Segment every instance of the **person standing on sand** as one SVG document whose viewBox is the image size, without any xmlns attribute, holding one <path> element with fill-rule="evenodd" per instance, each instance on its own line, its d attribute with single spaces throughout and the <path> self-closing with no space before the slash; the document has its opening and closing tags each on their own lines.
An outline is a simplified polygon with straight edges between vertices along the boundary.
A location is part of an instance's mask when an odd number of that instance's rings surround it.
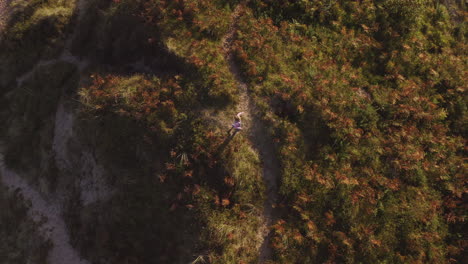
<svg viewBox="0 0 468 264">
<path fill-rule="evenodd" d="M 244 112 L 240 112 L 235 116 L 235 120 L 234 124 L 232 124 L 231 128 L 226 132 L 230 135 L 231 130 L 235 129 L 234 130 L 234 134 L 231 136 L 233 136 L 242 129 L 241 116 Z"/>
</svg>

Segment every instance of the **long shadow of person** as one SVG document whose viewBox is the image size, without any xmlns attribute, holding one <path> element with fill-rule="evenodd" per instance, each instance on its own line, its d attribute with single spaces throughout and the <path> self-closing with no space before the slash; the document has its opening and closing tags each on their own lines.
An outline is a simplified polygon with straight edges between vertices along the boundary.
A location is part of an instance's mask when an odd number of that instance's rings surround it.
<svg viewBox="0 0 468 264">
<path fill-rule="evenodd" d="M 228 144 L 232 141 L 234 137 L 238 132 L 238 130 L 234 130 L 233 134 L 228 132 L 228 135 L 220 146 L 217 148 L 216 153 L 219 154 L 226 148 Z"/>
</svg>

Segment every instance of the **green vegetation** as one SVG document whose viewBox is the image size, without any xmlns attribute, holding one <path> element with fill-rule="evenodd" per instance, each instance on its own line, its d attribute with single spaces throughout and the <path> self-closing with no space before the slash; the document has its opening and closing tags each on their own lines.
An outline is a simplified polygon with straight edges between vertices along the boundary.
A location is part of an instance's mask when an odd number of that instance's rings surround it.
<svg viewBox="0 0 468 264">
<path fill-rule="evenodd" d="M 218 112 L 220 117 L 226 119 L 222 111 L 237 101 L 237 88 L 222 51 L 222 39 L 228 28 L 230 7 L 218 3 L 194 1 L 186 4 L 196 12 L 185 11 L 186 15 L 203 22 L 197 25 L 180 19 L 177 4 L 149 3 L 144 4 L 137 1 L 121 1 L 101 9 L 105 14 L 107 28 L 112 28 L 134 14 L 142 6 L 141 20 L 133 20 L 137 25 L 144 22 L 147 29 L 141 37 L 145 41 L 142 48 L 155 54 L 155 70 L 152 74 L 142 73 L 123 75 L 117 71 L 104 68 L 92 70 L 90 81 L 78 93 L 82 103 L 81 126 L 86 139 L 96 146 L 96 156 L 110 167 L 120 172 L 118 176 L 111 176 L 120 195 L 112 199 L 105 208 L 112 212 L 96 226 L 88 227 L 97 220 L 92 218 L 83 222 L 74 222 L 76 237 L 99 231 L 109 235 L 108 246 L 123 252 L 119 259 L 134 259 L 138 262 L 156 262 L 171 263 L 183 261 L 204 260 L 216 263 L 238 261 L 253 262 L 257 257 L 261 239 L 259 235 L 262 219 L 264 189 L 258 155 L 251 147 L 251 143 L 242 134 L 230 139 L 224 129 L 206 118 L 206 110 Z M 89 252 L 91 259 L 98 259 L 102 252 L 97 245 L 102 242 L 97 237 L 93 245 L 88 243 L 81 245 L 85 252 Z M 122 228 L 136 235 L 130 238 L 126 235 L 114 237 Z M 98 58 L 110 62 L 115 62 L 114 55 Z M 152 65 L 151 58 L 144 57 L 147 64 Z M 101 34 L 96 42 L 107 39 Z M 153 241 L 143 245 L 136 241 Z M 119 42 L 119 46 L 128 47 L 124 42 Z M 210 12 L 217 12 L 213 19 Z"/>
<path fill-rule="evenodd" d="M 447 7 L 436 0 L 336 1 L 283 1 L 253 0 L 243 5 L 237 25 L 233 25 L 233 11 L 242 1 L 202 0 L 169 1 L 157 0 L 86 0 L 86 10 L 78 21 L 73 1 L 13 1 L 16 7 L 0 45 L 0 117 L 7 126 L 0 134 L 7 142 L 6 161 L 11 168 L 35 171 L 30 180 L 37 183 L 41 177 L 52 183 L 58 175 L 53 159 L 44 167 L 44 157 L 53 156 L 51 137 L 59 98 L 74 102 L 77 114 L 74 129 L 78 141 L 85 146 L 106 170 L 105 176 L 116 193 L 108 200 L 85 206 L 80 202 L 78 186 L 69 201 L 66 214 L 74 245 L 92 263 L 162 263 L 255 263 L 259 256 L 266 186 L 262 176 L 262 162 L 252 138 L 242 132 L 232 138 L 226 135 L 233 110 L 240 99 L 238 87 L 227 60 L 223 40 L 232 26 L 236 31 L 232 49 L 253 101 L 269 131 L 281 168 L 278 219 L 271 228 L 274 263 L 462 263 L 466 248 L 466 186 L 465 145 L 467 129 L 466 80 L 467 59 L 465 5 Z M 40 60 L 57 58 L 73 30 L 70 53 L 91 63 L 80 75 L 75 65 L 61 62 L 40 66 L 18 88 L 14 80 Z M 0 257 L 6 247 L 0 244 Z"/>
<path fill-rule="evenodd" d="M 0 58 L 2 69 L 0 73 L 0 93 L 4 93 L 12 86 L 14 86 L 15 78 L 28 71 L 37 62 L 42 59 L 47 60 L 59 55 L 65 44 L 65 40 L 71 29 L 70 25 L 73 17 L 73 9 L 75 1 L 57 0 L 34 0 L 30 1 L 22 0 L 14 0 L 11 4 L 12 13 L 9 18 L 8 23 L 2 35 L 2 48 L 0 52 Z"/>
<path fill-rule="evenodd" d="M 466 68 L 464 23 L 456 24 L 452 22 L 445 6 L 433 1 L 384 1 L 380 4 L 365 0 L 359 4 L 347 1 L 292 1 L 286 2 L 252 1 L 249 10 L 241 20 L 236 47 L 237 57 L 242 66 L 260 105 L 265 105 L 265 114 L 276 127 L 277 149 L 283 169 L 281 193 L 290 212 L 275 225 L 274 246 L 280 263 L 362 262 L 369 263 L 445 262 L 449 258 L 461 260 L 464 242 L 461 229 L 467 214 L 452 205 L 462 203 L 464 188 L 463 139 L 466 122 L 465 82 Z"/>
</svg>

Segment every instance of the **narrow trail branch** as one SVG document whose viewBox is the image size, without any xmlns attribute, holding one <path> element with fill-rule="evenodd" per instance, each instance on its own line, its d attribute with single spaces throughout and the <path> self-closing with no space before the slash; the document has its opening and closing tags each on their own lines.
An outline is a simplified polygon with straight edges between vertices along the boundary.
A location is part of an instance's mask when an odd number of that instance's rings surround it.
<svg viewBox="0 0 468 264">
<path fill-rule="evenodd" d="M 229 30 L 223 41 L 223 46 L 230 69 L 238 84 L 240 101 L 237 107 L 239 112 L 244 110 L 246 117 L 242 119 L 245 125 L 245 130 L 249 138 L 258 152 L 263 163 L 263 176 L 267 189 L 267 198 L 264 205 L 264 226 L 260 232 L 263 238 L 263 242 L 259 249 L 260 250 L 259 263 L 264 263 L 272 258 L 272 251 L 270 247 L 270 233 L 269 228 L 273 223 L 276 217 L 274 206 L 278 198 L 278 183 L 280 176 L 280 169 L 278 160 L 276 156 L 272 138 L 269 134 L 264 123 L 258 115 L 258 111 L 253 100 L 249 95 L 248 85 L 243 79 L 240 68 L 235 59 L 233 48 L 233 44 L 235 40 L 239 20 L 244 10 L 244 6 L 240 3 L 234 11 L 232 18 L 232 22 Z"/>
</svg>

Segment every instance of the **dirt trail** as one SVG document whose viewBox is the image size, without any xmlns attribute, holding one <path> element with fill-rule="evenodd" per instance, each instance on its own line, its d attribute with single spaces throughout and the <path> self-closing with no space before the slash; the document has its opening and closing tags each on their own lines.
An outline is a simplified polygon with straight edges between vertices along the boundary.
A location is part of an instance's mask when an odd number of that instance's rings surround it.
<svg viewBox="0 0 468 264">
<path fill-rule="evenodd" d="M 456 0 L 444 0 L 444 4 L 452 20 L 455 24 L 458 24 L 463 22 L 465 16 L 460 12 L 459 7 Z"/>
<path fill-rule="evenodd" d="M 240 69 L 235 60 L 232 48 L 236 35 L 237 26 L 239 19 L 242 15 L 245 6 L 241 4 L 236 7 L 232 16 L 232 22 L 229 30 L 223 41 L 223 47 L 226 54 L 226 59 L 229 64 L 231 73 L 233 74 L 238 83 L 240 101 L 237 107 L 237 111 L 241 111 L 245 112 L 245 118 L 243 115 L 242 121 L 245 128 L 243 131 L 247 134 L 249 138 L 258 152 L 263 163 L 263 176 L 267 189 L 267 198 L 264 205 L 264 225 L 260 233 L 263 238 L 263 242 L 259 249 L 260 250 L 259 263 L 264 263 L 270 259 L 272 255 L 272 251 L 270 247 L 270 232 L 269 228 L 275 219 L 275 211 L 273 206 L 277 202 L 278 196 L 278 181 L 280 177 L 280 170 L 279 163 L 274 151 L 273 141 L 261 119 L 258 115 L 258 111 L 253 101 L 250 96 L 247 83 L 243 80 Z"/>
</svg>

